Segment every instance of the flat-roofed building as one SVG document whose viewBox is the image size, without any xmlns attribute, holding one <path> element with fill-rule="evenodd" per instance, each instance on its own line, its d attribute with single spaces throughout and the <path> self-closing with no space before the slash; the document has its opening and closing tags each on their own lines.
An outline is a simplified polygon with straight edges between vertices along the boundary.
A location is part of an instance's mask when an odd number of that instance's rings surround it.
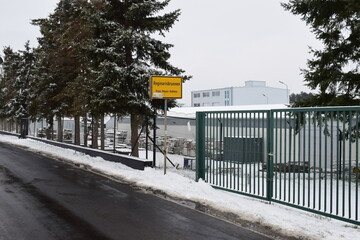
<svg viewBox="0 0 360 240">
<path fill-rule="evenodd" d="M 245 86 L 241 87 L 230 87 L 214 89 L 196 91 L 192 91 L 191 98 L 192 96 L 191 105 L 193 107 L 220 106 L 252 105 L 269 104 L 289 104 L 289 90 L 284 88 L 275 88 L 266 86 L 266 81 L 256 81 L 252 80 L 245 82 Z"/>
</svg>

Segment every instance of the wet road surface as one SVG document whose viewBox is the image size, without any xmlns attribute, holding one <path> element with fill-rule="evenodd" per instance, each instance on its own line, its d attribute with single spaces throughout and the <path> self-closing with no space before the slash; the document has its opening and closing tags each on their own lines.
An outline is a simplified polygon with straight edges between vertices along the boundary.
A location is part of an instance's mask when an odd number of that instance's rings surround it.
<svg viewBox="0 0 360 240">
<path fill-rule="evenodd" d="M 224 221 L 206 215 L 197 211 L 137 190 L 126 184 L 113 181 L 109 179 L 34 153 L 25 151 L 0 142 L 0 240 L 7 239 L 35 239 L 39 240 L 62 239 L 156 239 L 218 239 L 270 239 L 266 237 Z"/>
</svg>

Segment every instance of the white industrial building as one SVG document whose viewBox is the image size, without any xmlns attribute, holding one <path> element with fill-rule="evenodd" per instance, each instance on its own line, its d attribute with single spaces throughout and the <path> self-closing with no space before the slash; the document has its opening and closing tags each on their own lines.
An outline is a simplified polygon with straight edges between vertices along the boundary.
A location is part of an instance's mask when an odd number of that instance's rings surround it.
<svg viewBox="0 0 360 240">
<path fill-rule="evenodd" d="M 191 105 L 193 107 L 220 106 L 252 105 L 271 104 L 289 104 L 289 90 L 286 88 L 281 88 L 267 87 L 265 81 L 256 81 L 252 80 L 245 82 L 245 86 L 241 87 L 233 87 L 214 89 L 196 91 L 192 91 L 191 96 L 192 98 Z"/>
</svg>

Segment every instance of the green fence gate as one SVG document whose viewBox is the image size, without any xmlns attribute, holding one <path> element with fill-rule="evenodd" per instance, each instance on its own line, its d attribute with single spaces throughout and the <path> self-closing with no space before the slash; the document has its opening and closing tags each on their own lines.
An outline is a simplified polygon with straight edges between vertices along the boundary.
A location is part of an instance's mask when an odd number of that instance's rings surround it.
<svg viewBox="0 0 360 240">
<path fill-rule="evenodd" d="M 360 132 L 359 119 L 360 107 L 337 107 L 333 108 L 296 108 L 268 110 L 220 112 L 197 112 L 197 160 L 196 179 L 202 178 L 215 187 L 270 201 L 284 204 L 360 225 L 359 216 L 359 183 L 360 179 L 359 154 L 359 140 Z"/>
</svg>

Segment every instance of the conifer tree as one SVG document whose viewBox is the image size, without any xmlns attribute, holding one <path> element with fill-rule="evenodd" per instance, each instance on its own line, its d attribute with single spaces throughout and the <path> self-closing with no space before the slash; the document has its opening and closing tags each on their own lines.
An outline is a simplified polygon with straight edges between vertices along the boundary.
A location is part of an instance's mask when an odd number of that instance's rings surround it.
<svg viewBox="0 0 360 240">
<path fill-rule="evenodd" d="M 5 57 L 3 73 L 1 80 L 1 86 L 2 84 L 1 92 L 3 104 L 3 115 L 7 117 L 13 118 L 19 122 L 21 118 L 25 118 L 29 117 L 28 109 L 29 85 L 33 78 L 34 60 L 33 50 L 29 47 L 29 42 L 26 42 L 25 49 L 18 52 L 14 52 L 10 47 L 5 48 L 4 51 Z"/>
<path fill-rule="evenodd" d="M 12 117 L 9 103 L 16 95 L 14 87 L 14 79 L 16 79 L 18 74 L 20 63 L 20 57 L 19 53 L 13 51 L 12 47 L 5 47 L 3 51 L 4 55 L 2 66 L 2 74 L 0 77 L 0 103 L 1 101 L 0 110 L 0 115 L 4 118 L 8 118 Z"/>
<path fill-rule="evenodd" d="M 106 62 L 99 64 L 104 72 L 114 74 L 113 81 L 110 88 L 107 90 L 121 92 L 119 101 L 126 104 L 121 106 L 130 115 L 131 121 L 131 140 L 133 151 L 132 155 L 138 156 L 137 139 L 138 129 L 140 124 L 141 117 L 151 113 L 151 100 L 148 94 L 148 84 L 149 78 L 152 74 L 167 75 L 182 75 L 184 71 L 171 65 L 169 62 L 170 55 L 169 50 L 173 45 L 167 44 L 155 38 L 155 35 L 165 36 L 165 32 L 169 31 L 180 15 L 180 11 L 178 10 L 161 15 L 159 13 L 169 4 L 170 0 L 161 1 L 157 0 L 107 0 L 105 5 L 100 8 L 102 20 L 105 24 L 107 32 L 109 43 L 106 47 L 111 49 L 111 52 L 116 54 L 114 58 Z"/>
<path fill-rule="evenodd" d="M 74 28 L 74 24 L 78 21 L 80 13 L 77 7 L 85 1 L 81 1 L 61 0 L 52 14 L 48 18 L 42 19 L 37 19 L 33 20 L 33 24 L 39 26 L 42 36 L 39 40 L 39 47 L 37 50 L 37 55 L 39 64 L 37 81 L 33 88 L 35 93 L 36 98 L 34 101 L 36 107 L 36 111 L 46 118 L 50 126 L 50 132 L 52 132 L 53 124 L 53 119 L 55 116 L 59 119 L 65 115 L 69 116 L 76 112 L 75 115 L 79 112 L 78 108 L 75 109 L 73 104 L 75 96 L 74 92 L 69 90 L 69 85 L 78 77 L 80 70 L 80 60 L 79 52 L 71 44 L 76 37 Z M 59 125 L 59 139 L 60 141 L 62 132 L 61 125 Z"/>
<path fill-rule="evenodd" d="M 308 86 L 313 90 L 317 89 L 318 93 L 300 104 L 303 106 L 345 105 L 359 105 L 360 101 L 360 75 L 359 71 L 360 63 L 360 0 L 311 0 L 303 1 L 295 0 L 290 0 L 289 2 L 282 5 L 285 9 L 301 17 L 311 28 L 316 37 L 324 44 L 324 48 L 320 50 L 310 50 L 315 57 L 307 62 L 308 68 L 302 71 Z"/>
</svg>

